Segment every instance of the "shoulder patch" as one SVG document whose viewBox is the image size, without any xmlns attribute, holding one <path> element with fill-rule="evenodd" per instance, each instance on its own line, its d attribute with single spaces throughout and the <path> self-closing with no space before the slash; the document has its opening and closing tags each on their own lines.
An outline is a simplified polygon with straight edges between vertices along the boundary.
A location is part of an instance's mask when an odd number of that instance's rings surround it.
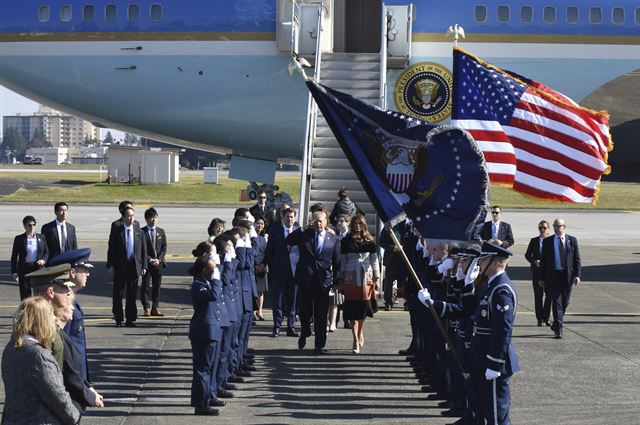
<svg viewBox="0 0 640 425">
<path fill-rule="evenodd" d="M 497 303 L 496 307 L 500 312 L 504 312 L 508 311 L 510 307 L 509 305 L 501 306 L 498 304 Z"/>
</svg>

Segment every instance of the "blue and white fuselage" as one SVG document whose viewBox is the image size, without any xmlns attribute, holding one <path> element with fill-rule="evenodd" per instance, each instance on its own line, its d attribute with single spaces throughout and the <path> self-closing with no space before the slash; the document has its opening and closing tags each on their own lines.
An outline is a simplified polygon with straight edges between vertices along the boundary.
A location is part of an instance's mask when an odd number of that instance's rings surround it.
<svg viewBox="0 0 640 425">
<path fill-rule="evenodd" d="M 307 91 L 299 79 L 288 77 L 289 54 L 276 48 L 276 26 L 279 22 L 277 0 L 0 0 L 0 84 L 29 98 L 106 126 L 177 144 L 262 159 L 301 158 L 307 110 Z M 601 85 L 632 70 L 640 69 L 640 4 L 632 0 L 573 1 L 570 8 L 562 1 L 548 1 L 541 5 L 515 1 L 490 2 L 416 0 L 411 62 L 430 61 L 451 65 L 451 42 L 443 38 L 447 27 L 458 22 L 468 35 L 461 45 L 470 52 L 494 64 L 538 80 L 579 101 Z M 400 70 L 388 71 L 388 84 L 392 86 Z M 592 10 L 599 7 L 602 21 L 594 24 Z M 522 7 L 531 7 L 531 19 L 523 14 Z M 408 4 L 397 0 L 390 0 L 387 5 Z M 547 8 L 554 7 L 555 21 L 549 22 L 552 13 Z M 386 107 L 396 109 L 391 98 Z M 508 21 L 502 8 L 508 7 Z M 483 4 L 487 15 L 481 19 Z"/>
</svg>

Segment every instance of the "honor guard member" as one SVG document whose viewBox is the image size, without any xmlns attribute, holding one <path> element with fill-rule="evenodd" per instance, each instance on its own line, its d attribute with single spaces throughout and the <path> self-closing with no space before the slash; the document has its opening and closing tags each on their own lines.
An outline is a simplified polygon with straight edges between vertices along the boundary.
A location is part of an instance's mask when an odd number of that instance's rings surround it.
<svg viewBox="0 0 640 425">
<path fill-rule="evenodd" d="M 471 383 L 471 403 L 475 411 L 475 423 L 481 423 L 507 425 L 511 424 L 509 417 L 510 398 L 509 381 L 513 373 L 517 372 L 520 368 L 511 339 L 517 304 L 517 296 L 512 283 L 505 272 L 511 252 L 501 247 L 484 242 L 482 249 L 483 255 L 479 262 L 479 267 L 472 263 L 467 274 L 464 293 L 467 302 L 466 311 L 473 311 L 473 333 L 468 364 L 466 368 L 470 375 Z M 471 282 L 477 269 L 480 273 L 480 278 L 487 277 L 487 282 L 483 287 L 474 289 L 474 298 L 469 297 Z M 443 316 L 456 308 L 449 304 L 435 301 L 434 308 Z M 433 302 L 428 291 L 422 290 L 419 295 L 423 302 Z M 474 300 L 472 309 L 467 305 L 470 299 Z"/>
<path fill-rule="evenodd" d="M 73 284 L 68 281 L 69 272 L 71 268 L 69 264 L 59 264 L 61 265 L 50 267 L 44 267 L 25 276 L 29 281 L 32 288 L 34 296 L 40 296 L 51 302 L 54 309 L 63 307 L 67 303 L 67 299 L 70 295 Z M 63 369 L 63 336 L 58 332 L 62 332 L 58 327 L 50 347 L 47 347 L 51 352 L 57 363 L 61 372 Z"/>
<path fill-rule="evenodd" d="M 69 272 L 69 281 L 75 285 L 72 288 L 75 293 L 87 286 L 86 285 L 90 272 L 94 267 L 89 261 L 91 250 L 90 248 L 82 248 L 64 252 L 51 259 L 49 264 L 53 266 L 61 264 L 68 264 L 72 267 Z M 80 355 L 82 359 L 81 372 L 83 379 L 88 382 L 91 382 L 88 366 L 84 320 L 84 314 L 82 309 L 78 302 L 76 297 L 74 300 L 74 308 L 72 320 L 65 326 L 64 330 L 74 347 Z"/>
</svg>

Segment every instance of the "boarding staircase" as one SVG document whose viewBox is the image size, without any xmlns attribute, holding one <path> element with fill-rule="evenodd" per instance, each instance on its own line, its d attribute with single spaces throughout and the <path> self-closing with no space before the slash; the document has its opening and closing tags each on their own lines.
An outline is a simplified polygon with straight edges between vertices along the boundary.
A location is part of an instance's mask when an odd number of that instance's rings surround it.
<svg viewBox="0 0 640 425">
<path fill-rule="evenodd" d="M 314 107 L 315 120 L 315 126 L 312 133 L 308 175 L 308 194 L 307 207 L 316 203 L 322 203 L 330 210 L 338 198 L 337 193 L 338 189 L 343 186 L 347 187 L 350 199 L 356 203 L 366 214 L 369 225 L 375 225 L 375 211 L 345 155 L 319 109 Z M 379 105 L 380 99 L 380 55 L 367 53 L 323 53 L 322 58 L 322 70 L 320 82 L 324 85 L 349 94 L 371 104 Z"/>
</svg>

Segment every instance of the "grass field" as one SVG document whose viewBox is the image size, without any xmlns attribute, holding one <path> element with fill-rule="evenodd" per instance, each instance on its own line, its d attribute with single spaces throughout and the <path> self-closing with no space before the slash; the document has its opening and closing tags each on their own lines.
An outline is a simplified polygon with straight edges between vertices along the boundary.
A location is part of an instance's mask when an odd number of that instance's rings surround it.
<svg viewBox="0 0 640 425">
<path fill-rule="evenodd" d="M 39 202 L 52 203 L 62 199 L 70 203 L 116 203 L 123 199 L 133 199 L 140 203 L 169 204 L 240 204 L 240 190 L 246 188 L 248 182 L 221 177 L 218 184 L 204 184 L 201 172 L 181 172 L 180 183 L 165 185 L 114 184 L 98 183 L 99 174 L 83 173 L 72 174 L 48 173 L 15 173 L 5 172 L 0 174 L 0 190 L 3 186 L 22 187 L 15 191 L 6 189 L 0 193 L 13 193 L 0 196 L 0 202 Z M 569 204 L 554 202 L 546 202 L 525 197 L 514 191 L 503 187 L 491 187 L 491 204 L 498 204 L 505 208 L 557 208 L 640 210 L 640 184 L 603 182 L 597 206 L 582 204 Z M 296 174 L 277 175 L 276 183 L 298 203 L 300 178 Z"/>
</svg>

